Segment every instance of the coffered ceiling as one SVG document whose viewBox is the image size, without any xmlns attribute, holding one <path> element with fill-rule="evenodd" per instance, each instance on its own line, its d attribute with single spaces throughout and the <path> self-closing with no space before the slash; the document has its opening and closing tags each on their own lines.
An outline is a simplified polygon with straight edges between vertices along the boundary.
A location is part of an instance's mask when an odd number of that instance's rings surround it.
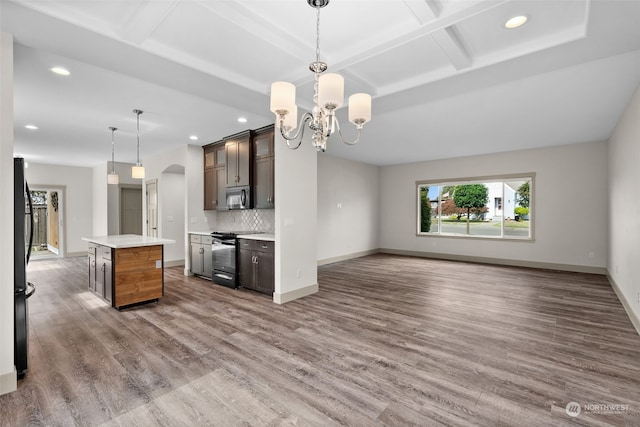
<svg viewBox="0 0 640 427">
<path fill-rule="evenodd" d="M 499 0 L 333 0 L 320 12 L 321 59 L 329 64 L 330 71 L 345 75 L 345 97 L 359 91 L 373 95 L 373 120 L 365 126 L 361 142 L 354 148 L 333 140 L 328 153 L 377 165 L 391 164 L 607 139 L 640 79 L 640 1 L 632 0 Z M 0 0 L 2 30 L 15 36 L 15 152 L 34 162 L 92 166 L 110 159 L 110 126 L 116 126 L 116 161 L 135 162 L 135 108 L 141 109 L 141 158 L 187 143 L 202 145 L 243 129 L 260 127 L 274 121 L 269 109 L 270 83 L 281 79 L 297 85 L 297 102 L 303 110 L 311 107 L 313 76 L 307 65 L 315 59 L 316 16 L 305 0 L 200 0 L 76 1 Z M 506 29 L 503 24 L 514 15 L 527 15 L 528 23 L 516 29 Z M 338 113 L 347 137 L 354 136 L 344 108 Z M 65 78 L 48 71 L 51 66 L 62 65 L 72 73 Z M 36 124 L 39 130 L 24 129 L 25 124 Z M 199 141 L 189 141 L 189 135 L 198 135 Z M 248 123 L 236 122 L 242 115 Z"/>
</svg>

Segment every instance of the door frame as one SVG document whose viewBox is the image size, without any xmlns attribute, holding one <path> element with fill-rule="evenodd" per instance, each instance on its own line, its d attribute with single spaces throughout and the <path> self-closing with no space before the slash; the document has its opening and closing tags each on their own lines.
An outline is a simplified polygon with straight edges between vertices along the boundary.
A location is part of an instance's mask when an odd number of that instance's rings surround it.
<svg viewBox="0 0 640 427">
<path fill-rule="evenodd" d="M 58 237 L 59 239 L 58 254 L 37 256 L 37 259 L 56 258 L 62 258 L 66 257 L 66 208 L 65 210 L 66 202 L 66 185 L 51 185 L 29 184 L 30 191 L 45 191 L 49 192 L 54 191 L 59 193 L 58 200 Z"/>
<path fill-rule="evenodd" d="M 156 234 L 156 238 L 160 233 L 158 219 L 158 209 L 159 205 L 158 196 L 158 179 L 154 178 L 145 181 L 144 196 L 145 204 L 143 212 L 146 212 L 146 236 L 152 236 L 150 227 L 152 223 L 150 221 L 150 214 L 151 210 L 149 209 L 150 205 L 149 186 L 151 185 L 155 185 L 155 205 L 153 211 L 155 214 Z"/>
</svg>

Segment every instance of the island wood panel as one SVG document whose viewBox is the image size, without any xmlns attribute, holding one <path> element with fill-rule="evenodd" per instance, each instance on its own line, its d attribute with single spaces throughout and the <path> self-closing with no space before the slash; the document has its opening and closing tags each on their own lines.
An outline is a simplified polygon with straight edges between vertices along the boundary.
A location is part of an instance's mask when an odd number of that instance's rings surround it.
<svg viewBox="0 0 640 427">
<path fill-rule="evenodd" d="M 126 248 L 119 248 L 115 250 L 115 298 L 114 307 L 120 307 L 163 297 L 163 245 Z M 161 268 L 156 267 L 156 261 L 160 261 Z"/>
</svg>

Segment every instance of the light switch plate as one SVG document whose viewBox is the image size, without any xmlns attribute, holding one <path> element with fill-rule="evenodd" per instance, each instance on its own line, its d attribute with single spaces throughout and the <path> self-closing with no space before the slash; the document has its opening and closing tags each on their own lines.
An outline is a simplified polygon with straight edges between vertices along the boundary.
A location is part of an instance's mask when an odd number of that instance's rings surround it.
<svg viewBox="0 0 640 427">
<path fill-rule="evenodd" d="M 156 266 L 157 270 L 158 268 L 162 268 L 162 260 L 156 260 Z"/>
</svg>

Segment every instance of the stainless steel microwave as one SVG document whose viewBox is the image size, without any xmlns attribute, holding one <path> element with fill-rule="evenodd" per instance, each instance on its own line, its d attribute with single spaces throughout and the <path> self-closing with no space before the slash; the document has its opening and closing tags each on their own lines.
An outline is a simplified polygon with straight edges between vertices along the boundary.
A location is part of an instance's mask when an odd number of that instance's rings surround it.
<svg viewBox="0 0 640 427">
<path fill-rule="evenodd" d="M 233 210 L 242 209 L 252 209 L 252 195 L 251 186 L 241 186 L 239 187 L 230 187 L 226 188 L 226 195 L 227 209 Z"/>
</svg>

